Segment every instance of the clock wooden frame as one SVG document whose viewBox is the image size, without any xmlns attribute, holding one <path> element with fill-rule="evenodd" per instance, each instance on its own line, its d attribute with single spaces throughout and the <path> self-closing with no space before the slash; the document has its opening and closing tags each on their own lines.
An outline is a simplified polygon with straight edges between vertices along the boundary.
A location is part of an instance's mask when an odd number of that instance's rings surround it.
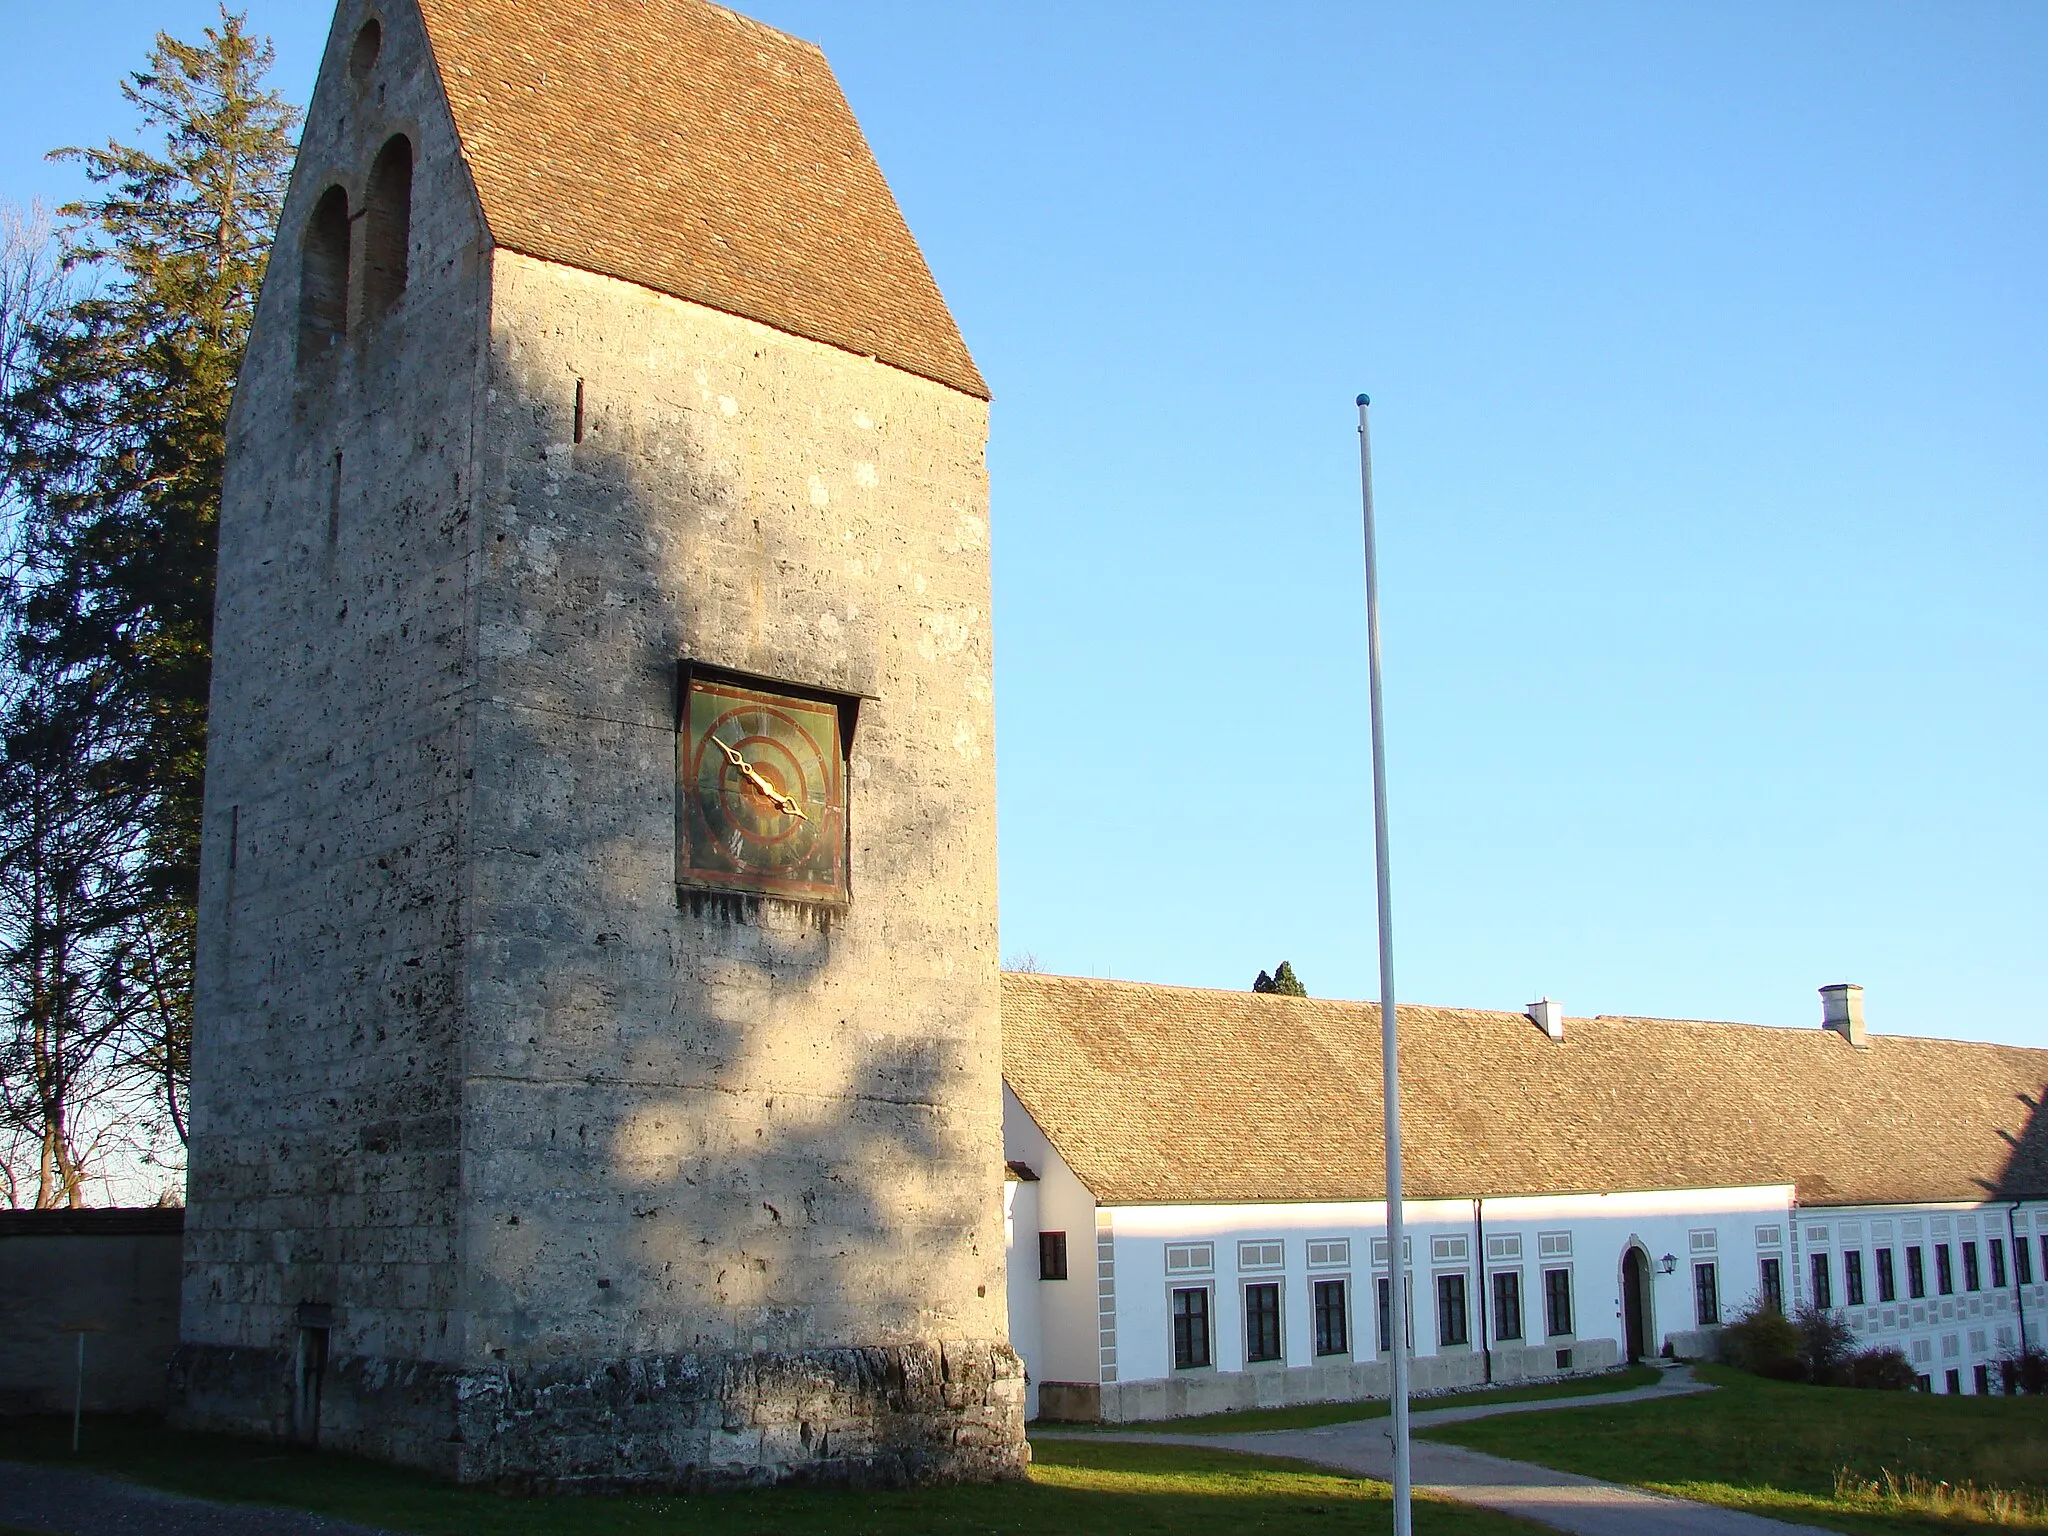
<svg viewBox="0 0 2048 1536">
<path fill-rule="evenodd" d="M 850 902 L 849 754 L 858 714 L 859 697 L 686 661 L 678 669 L 676 760 L 676 882 L 679 890 L 755 896 L 839 908 Z"/>
</svg>

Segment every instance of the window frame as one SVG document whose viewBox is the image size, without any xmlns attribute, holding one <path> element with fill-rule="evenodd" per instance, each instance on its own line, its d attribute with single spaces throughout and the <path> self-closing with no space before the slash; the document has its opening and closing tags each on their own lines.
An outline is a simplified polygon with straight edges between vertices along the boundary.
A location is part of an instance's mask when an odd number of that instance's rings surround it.
<svg viewBox="0 0 2048 1536">
<path fill-rule="evenodd" d="M 1434 1276 L 1436 1311 L 1437 1346 L 1439 1351 L 1451 1348 L 1471 1348 L 1469 1276 L 1466 1270 L 1438 1271 Z M 1457 1337 L 1449 1336 L 1454 1331 Z"/>
<path fill-rule="evenodd" d="M 1863 1306 L 1866 1302 L 1866 1294 L 1861 1249 L 1851 1249 L 1844 1252 L 1842 1257 L 1845 1303 L 1850 1306 Z"/>
<path fill-rule="evenodd" d="M 1169 1290 L 1170 1347 L 1175 1372 L 1213 1369 L 1215 1358 L 1213 1343 L 1213 1283 L 1206 1282 L 1192 1285 L 1173 1285 Z M 1200 1326 L 1200 1360 L 1192 1358 L 1195 1352 L 1190 1346 L 1195 1341 L 1191 1325 L 1198 1321 Z M 1199 1307 L 1182 1308 L 1183 1296 L 1201 1298 Z"/>
<path fill-rule="evenodd" d="M 2008 1285 L 2007 1268 L 2004 1239 L 1991 1237 L 1986 1240 L 1990 1274 L 1990 1289 L 2003 1290 Z"/>
<path fill-rule="evenodd" d="M 1955 1282 L 1952 1245 L 1945 1242 L 1934 1245 L 1937 1293 L 1943 1297 L 1955 1294 Z"/>
<path fill-rule="evenodd" d="M 1977 1241 L 1969 1240 L 1960 1243 L 1964 1286 L 1964 1291 L 1974 1293 L 1982 1290 L 1982 1269 Z"/>
<path fill-rule="evenodd" d="M 1826 1310 L 1833 1308 L 1832 1268 L 1829 1255 L 1824 1249 L 1811 1253 L 1809 1271 L 1810 1300 L 1815 1309 Z"/>
<path fill-rule="evenodd" d="M 1916 1244 L 1906 1246 L 1905 1250 L 1909 1300 L 1925 1300 L 1927 1293 L 1923 1246 Z"/>
<path fill-rule="evenodd" d="M 1067 1232 L 1061 1231 L 1040 1231 L 1039 1236 L 1039 1281 L 1067 1281 L 1070 1277 Z"/>
<path fill-rule="evenodd" d="M 1695 1262 L 1692 1266 L 1696 1327 L 1717 1327 L 1720 1323 L 1720 1313 L 1717 1260 L 1708 1259 Z"/>
<path fill-rule="evenodd" d="M 1351 1355 L 1351 1332 L 1349 1320 L 1349 1275 L 1317 1274 L 1311 1278 L 1310 1294 L 1312 1327 L 1312 1352 L 1317 1359 Z M 1335 1293 L 1334 1305 L 1328 1298 L 1331 1291 Z"/>
<path fill-rule="evenodd" d="M 2013 1247 L 2014 1275 L 2017 1284 L 2029 1285 L 2034 1282 L 2032 1259 L 2032 1247 L 2026 1237 L 2019 1236 L 2014 1239 Z"/>
<path fill-rule="evenodd" d="M 1240 1288 L 1243 1327 L 1244 1361 L 1246 1366 L 1284 1363 L 1285 1351 L 1282 1286 L 1278 1278 L 1260 1278 L 1242 1282 Z M 1254 1305 L 1254 1293 L 1263 1293 L 1268 1304 Z M 1270 1327 L 1270 1353 L 1264 1347 L 1268 1341 L 1264 1332 Z"/>
<path fill-rule="evenodd" d="M 1544 1319 L 1547 1340 L 1565 1338 L 1576 1339 L 1572 1269 L 1569 1265 L 1543 1267 Z M 1561 1319 L 1563 1327 L 1558 1326 Z"/>
<path fill-rule="evenodd" d="M 1878 1299 L 1880 1304 L 1889 1304 L 1897 1301 L 1896 1276 L 1893 1263 L 1893 1250 L 1888 1247 L 1874 1249 L 1874 1266 L 1877 1283 Z"/>
<path fill-rule="evenodd" d="M 1759 1290 L 1762 1301 L 1768 1306 L 1783 1314 L 1785 1310 L 1783 1282 L 1782 1255 L 1776 1252 L 1759 1255 Z"/>
<path fill-rule="evenodd" d="M 1496 1269 L 1490 1275 L 1493 1308 L 1490 1320 L 1495 1341 L 1522 1343 L 1525 1339 L 1525 1322 L 1522 1292 L 1522 1270 L 1519 1266 Z M 1513 1318 L 1513 1333 L 1508 1332 L 1500 1325 L 1503 1318 Z M 1503 1299 L 1503 1282 L 1511 1294 Z"/>
<path fill-rule="evenodd" d="M 1375 1338 L 1381 1356 L 1389 1355 L 1393 1347 L 1390 1321 L 1392 1284 L 1389 1274 L 1382 1272 L 1374 1275 Z M 1407 1276 L 1402 1287 L 1405 1303 L 1404 1332 L 1405 1346 L 1412 1355 L 1414 1348 L 1414 1336 L 1412 1310 L 1412 1276 Z"/>
</svg>

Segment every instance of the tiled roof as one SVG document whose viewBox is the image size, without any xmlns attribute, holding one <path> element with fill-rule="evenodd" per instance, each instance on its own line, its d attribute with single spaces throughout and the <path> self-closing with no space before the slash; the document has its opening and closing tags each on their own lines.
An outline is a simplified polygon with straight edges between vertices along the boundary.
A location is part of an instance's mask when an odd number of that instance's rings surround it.
<svg viewBox="0 0 2048 1536">
<path fill-rule="evenodd" d="M 1562 1041 L 1552 1041 L 1521 1013 L 1402 1006 L 1400 1013 L 1405 1189 L 1410 1199 L 1795 1184 L 1805 1204 L 1895 1203 L 2048 1194 L 2048 1050 L 1872 1034 L 1866 1051 L 1827 1031 L 1635 1018 L 1567 1019 Z M 1384 1196 L 1378 1005 L 1012 973 L 1002 978 L 1005 1079 L 1078 1176 L 1103 1203 L 1377 1200 Z"/>
<path fill-rule="evenodd" d="M 890 363 L 985 399 L 988 392 L 827 63 L 815 47 L 701 0 L 418 0 L 493 241 L 524 254 L 629 281 Z"/>
</svg>

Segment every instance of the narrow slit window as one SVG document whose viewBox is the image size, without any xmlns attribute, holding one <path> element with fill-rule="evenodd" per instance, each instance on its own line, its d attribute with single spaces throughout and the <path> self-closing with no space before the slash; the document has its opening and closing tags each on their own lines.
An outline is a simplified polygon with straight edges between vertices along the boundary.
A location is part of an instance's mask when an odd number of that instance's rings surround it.
<svg viewBox="0 0 2048 1536">
<path fill-rule="evenodd" d="M 573 441 L 579 445 L 584 441 L 586 433 L 586 396 L 584 379 L 578 378 L 575 385 L 573 423 Z"/>
<path fill-rule="evenodd" d="M 327 527 L 327 541 L 330 546 L 338 545 L 343 459 L 342 451 L 337 449 L 331 459 Z"/>
</svg>

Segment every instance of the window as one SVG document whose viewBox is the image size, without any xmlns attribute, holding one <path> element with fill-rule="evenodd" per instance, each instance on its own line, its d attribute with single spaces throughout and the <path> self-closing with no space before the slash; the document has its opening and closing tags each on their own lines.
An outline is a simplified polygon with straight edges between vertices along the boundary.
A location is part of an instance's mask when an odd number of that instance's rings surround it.
<svg viewBox="0 0 2048 1536">
<path fill-rule="evenodd" d="M 1880 1248 L 1875 1251 L 1875 1266 L 1879 1302 L 1890 1303 L 1897 1299 L 1896 1285 L 1893 1262 L 1893 1251 L 1889 1248 Z"/>
<path fill-rule="evenodd" d="M 1776 1225 L 1762 1225 L 1755 1228 L 1755 1238 L 1756 1246 L 1773 1248 L 1782 1247 L 1783 1242 L 1781 1226 Z"/>
<path fill-rule="evenodd" d="M 2044 1233 L 2040 1239 L 2042 1259 L 2042 1268 L 2044 1275 L 2048 1275 L 2048 1233 Z"/>
<path fill-rule="evenodd" d="M 1376 1300 L 1379 1348 L 1383 1354 L 1392 1351 L 1392 1328 L 1391 1289 L 1389 1280 L 1385 1275 L 1376 1278 Z M 1413 1348 L 1412 1299 L 1410 1294 L 1404 1335 L 1407 1347 Z"/>
<path fill-rule="evenodd" d="M 1503 1340 L 1519 1340 L 1523 1338 L 1523 1325 L 1519 1270 L 1502 1270 L 1492 1275 L 1494 1337 Z"/>
<path fill-rule="evenodd" d="M 1849 1250 L 1843 1254 L 1844 1291 L 1847 1304 L 1851 1306 L 1862 1306 L 1865 1302 L 1865 1289 L 1861 1250 Z"/>
<path fill-rule="evenodd" d="M 1702 1327 L 1715 1326 L 1719 1324 L 1718 1293 L 1716 1264 L 1710 1261 L 1694 1264 L 1695 1312 L 1697 1325 Z"/>
<path fill-rule="evenodd" d="M 1554 1268 L 1544 1270 L 1546 1330 L 1550 1337 L 1568 1336 L 1573 1333 L 1571 1297 L 1571 1273 L 1568 1269 Z"/>
<path fill-rule="evenodd" d="M 1954 1293 L 1954 1280 L 1951 1245 L 1944 1243 L 1935 1245 L 1937 1288 L 1940 1295 L 1949 1295 Z"/>
<path fill-rule="evenodd" d="M 1973 1292 L 1982 1289 L 1978 1246 L 1975 1241 L 1961 1243 L 1964 1284 L 1966 1290 Z"/>
<path fill-rule="evenodd" d="M 351 229 L 346 193 L 338 185 L 324 192 L 301 238 L 298 359 L 302 366 L 333 348 L 344 338 L 347 328 L 347 292 Z"/>
<path fill-rule="evenodd" d="M 1310 1240 L 1307 1245 L 1307 1261 L 1310 1267 L 1347 1266 L 1350 1260 L 1349 1239 L 1335 1239 Z"/>
<path fill-rule="evenodd" d="M 1539 1258 L 1569 1258 L 1572 1253 L 1572 1236 L 1569 1231 L 1539 1233 L 1538 1244 Z"/>
<path fill-rule="evenodd" d="M 1974 1387 L 1977 1395 L 1988 1395 L 1990 1391 L 1988 1367 L 1983 1364 L 1979 1364 L 1974 1367 Z"/>
<path fill-rule="evenodd" d="M 1209 1310 L 1209 1291 L 1204 1287 L 1177 1288 L 1172 1292 L 1174 1365 L 1178 1369 L 1206 1368 L 1210 1363 Z"/>
<path fill-rule="evenodd" d="M 1488 1262 L 1506 1262 L 1519 1261 L 1522 1257 L 1522 1238 L 1520 1234 L 1509 1233 L 1490 1235 L 1487 1239 L 1486 1245 Z"/>
<path fill-rule="evenodd" d="M 2030 1246 L 2024 1238 L 2016 1238 L 2013 1247 L 2013 1256 L 2016 1279 L 2019 1284 L 2031 1284 L 2033 1280 L 2031 1252 Z"/>
<path fill-rule="evenodd" d="M 1270 1241 L 1238 1243 L 1238 1266 L 1240 1270 L 1278 1269 L 1284 1265 L 1284 1247 L 1282 1243 Z"/>
<path fill-rule="evenodd" d="M 1922 1248 L 1918 1246 L 1909 1246 L 1906 1250 L 1906 1261 L 1909 1295 L 1913 1299 L 1925 1298 L 1926 1290 Z"/>
<path fill-rule="evenodd" d="M 1991 1284 L 1994 1289 L 2003 1289 L 2007 1283 L 2005 1252 L 2003 1240 L 1991 1237 L 1988 1242 Z"/>
<path fill-rule="evenodd" d="M 1693 1255 L 1715 1254 L 1718 1250 L 1718 1231 L 1711 1229 L 1693 1230 L 1689 1235 L 1690 1250 Z"/>
<path fill-rule="evenodd" d="M 1204 1273 L 1212 1271 L 1214 1266 L 1214 1246 L 1210 1243 L 1168 1244 L 1165 1250 L 1166 1271 L 1169 1275 Z"/>
<path fill-rule="evenodd" d="M 1833 1302 L 1829 1256 L 1823 1252 L 1811 1254 L 1811 1302 L 1814 1307 L 1824 1309 L 1831 1307 Z"/>
<path fill-rule="evenodd" d="M 1062 1231 L 1047 1231 L 1039 1234 L 1040 1280 L 1065 1280 L 1069 1278 L 1068 1269 L 1067 1234 Z"/>
<path fill-rule="evenodd" d="M 1346 1282 L 1341 1279 L 1315 1281 L 1312 1288 L 1314 1323 L 1314 1349 L 1318 1356 L 1341 1355 L 1349 1353 Z"/>
<path fill-rule="evenodd" d="M 1760 1261 L 1760 1289 L 1765 1305 L 1782 1313 L 1784 1309 L 1784 1303 L 1781 1260 L 1778 1255 L 1763 1256 Z"/>
<path fill-rule="evenodd" d="M 1274 1282 L 1248 1284 L 1244 1289 L 1246 1360 L 1253 1362 L 1279 1360 L 1282 1354 L 1280 1314 L 1280 1286 Z"/>
<path fill-rule="evenodd" d="M 1461 1272 L 1436 1276 L 1438 1346 L 1466 1345 L 1470 1343 L 1467 1310 L 1467 1276 Z"/>
<path fill-rule="evenodd" d="M 380 316 L 396 305 L 407 287 L 413 167 L 413 153 L 409 141 L 402 135 L 391 138 L 378 155 L 369 179 L 364 214 L 363 312 L 368 319 Z"/>
<path fill-rule="evenodd" d="M 1469 1239 L 1461 1235 L 1439 1235 L 1431 1238 L 1431 1259 L 1433 1263 L 1461 1263 L 1467 1260 L 1469 1253 Z"/>
</svg>

